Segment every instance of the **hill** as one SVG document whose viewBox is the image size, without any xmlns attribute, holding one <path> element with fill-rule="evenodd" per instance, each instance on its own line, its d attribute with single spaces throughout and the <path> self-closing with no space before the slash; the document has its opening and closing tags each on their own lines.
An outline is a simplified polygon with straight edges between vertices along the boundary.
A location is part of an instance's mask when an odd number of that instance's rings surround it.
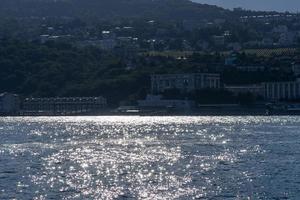
<svg viewBox="0 0 300 200">
<path fill-rule="evenodd" d="M 245 9 L 258 10 L 262 10 L 267 11 L 265 10 L 283 12 L 287 11 L 290 12 L 298 12 L 300 7 L 300 1 L 298 0 L 263 0 L 265 1 L 259 0 L 253 0 L 249 1 L 241 0 L 222 0 L 224 1 L 216 0 L 193 0 L 193 1 L 201 3 L 205 3 L 213 5 L 217 5 L 226 8 L 234 9 L 233 8 L 241 7 Z"/>
<path fill-rule="evenodd" d="M 68 17 L 91 18 L 109 18 L 111 19 L 121 17 L 131 18 L 132 17 L 142 17 L 154 19 L 161 19 L 174 20 L 178 19 L 197 20 L 204 19 L 227 18 L 233 16 L 234 14 L 228 10 L 223 9 L 216 6 L 205 5 L 192 2 L 188 0 L 0 0 L 0 15 L 14 17 Z"/>
</svg>

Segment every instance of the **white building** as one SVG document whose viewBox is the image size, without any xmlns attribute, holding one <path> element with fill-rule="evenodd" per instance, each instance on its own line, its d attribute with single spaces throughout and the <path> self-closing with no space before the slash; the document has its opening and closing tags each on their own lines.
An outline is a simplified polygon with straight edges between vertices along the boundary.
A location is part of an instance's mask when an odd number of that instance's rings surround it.
<svg viewBox="0 0 300 200">
<path fill-rule="evenodd" d="M 151 76 L 151 85 L 152 93 L 160 93 L 166 91 L 164 90 L 173 89 L 177 89 L 181 91 L 182 92 L 191 92 L 196 90 L 207 89 L 219 89 L 221 86 L 220 79 L 220 75 L 218 74 L 202 73 L 195 73 L 191 74 L 165 74 L 155 75 Z"/>
<path fill-rule="evenodd" d="M 236 96 L 240 95 L 238 94 L 243 94 L 250 93 L 256 96 L 263 96 L 264 94 L 264 89 L 263 85 L 259 84 L 255 84 L 251 85 L 235 85 L 237 86 L 230 85 L 232 86 L 227 85 L 223 88 L 226 90 L 231 92 Z"/>
<path fill-rule="evenodd" d="M 161 95 L 148 95 L 145 100 L 142 100 L 138 101 L 138 106 L 144 108 L 167 108 L 184 109 L 190 109 L 194 107 L 195 105 L 194 101 L 184 100 L 164 100 Z"/>
<path fill-rule="evenodd" d="M 292 70 L 295 76 L 298 76 L 296 77 L 300 76 L 300 61 L 293 63 L 292 66 Z"/>
<path fill-rule="evenodd" d="M 19 112 L 20 108 L 20 101 L 19 96 L 15 94 L 5 93 L 1 93 L 0 96 L 0 114 L 4 115 L 11 114 L 17 114 Z"/>
<path fill-rule="evenodd" d="M 250 66 L 252 65 L 247 65 L 245 66 L 236 66 L 236 69 L 240 71 L 249 72 L 260 72 L 265 70 L 265 66 L 256 65 Z"/>
<path fill-rule="evenodd" d="M 300 80 L 296 80 L 298 81 L 288 82 L 273 82 L 263 83 L 264 91 L 264 98 L 267 100 L 271 100 L 275 101 L 282 100 L 291 100 L 300 99 Z"/>
<path fill-rule="evenodd" d="M 106 108 L 107 104 L 107 100 L 105 98 L 101 97 L 62 97 L 58 98 L 26 98 L 23 104 L 23 108 L 25 113 L 44 113 L 48 114 L 63 113 L 73 114 L 80 113 L 87 113 L 100 111 L 101 109 Z"/>
</svg>

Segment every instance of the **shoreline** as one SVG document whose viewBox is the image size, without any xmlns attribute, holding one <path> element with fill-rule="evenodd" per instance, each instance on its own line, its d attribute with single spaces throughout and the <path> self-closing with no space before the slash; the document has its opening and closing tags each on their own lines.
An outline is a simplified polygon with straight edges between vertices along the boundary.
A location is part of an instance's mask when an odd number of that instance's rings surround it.
<svg viewBox="0 0 300 200">
<path fill-rule="evenodd" d="M 136 114 L 112 113 L 95 114 L 77 115 L 0 115 L 0 118 L 11 117 L 92 117 L 113 116 L 122 116 L 127 117 L 125 116 L 131 117 L 129 116 L 148 117 L 174 117 L 178 116 L 195 117 L 217 117 L 230 116 L 234 117 L 243 116 L 257 116 L 261 117 L 266 116 L 264 117 L 281 116 L 300 116 L 300 113 L 296 112 L 298 113 L 273 113 L 269 114 L 255 113 L 211 113 L 191 114 L 184 113 L 180 114 Z"/>
</svg>

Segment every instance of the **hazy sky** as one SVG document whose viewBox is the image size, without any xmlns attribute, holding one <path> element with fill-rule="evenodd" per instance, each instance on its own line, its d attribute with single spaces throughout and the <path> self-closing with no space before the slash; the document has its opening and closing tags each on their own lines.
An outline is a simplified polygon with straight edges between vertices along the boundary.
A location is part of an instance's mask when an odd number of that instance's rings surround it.
<svg viewBox="0 0 300 200">
<path fill-rule="evenodd" d="M 218 5 L 226 8 L 230 8 L 241 7 L 254 10 L 268 10 L 285 11 L 300 12 L 300 0 L 191 0 L 193 1 L 203 3 Z"/>
</svg>

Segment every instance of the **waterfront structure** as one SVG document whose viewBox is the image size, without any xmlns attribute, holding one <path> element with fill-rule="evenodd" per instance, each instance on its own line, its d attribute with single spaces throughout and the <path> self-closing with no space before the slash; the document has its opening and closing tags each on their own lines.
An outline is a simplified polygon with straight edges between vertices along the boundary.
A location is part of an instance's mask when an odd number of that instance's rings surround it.
<svg viewBox="0 0 300 200">
<path fill-rule="evenodd" d="M 52 114 L 75 114 L 94 113 L 103 109 L 107 106 L 107 101 L 105 98 L 101 97 L 63 97 L 61 98 L 28 98 L 24 100 L 23 107 L 24 113 L 30 113 L 37 114 L 42 113 L 51 115 Z"/>
<path fill-rule="evenodd" d="M 299 77 L 300 75 L 300 61 L 296 61 L 298 62 L 294 62 L 292 65 L 292 70 L 295 76 Z"/>
<path fill-rule="evenodd" d="M 225 84 L 224 89 L 231 92 L 236 96 L 240 95 L 238 94 L 243 94 L 250 93 L 254 95 L 255 96 L 263 96 L 264 94 L 264 88 L 262 84 L 255 84 L 251 85 L 226 85 Z"/>
<path fill-rule="evenodd" d="M 221 86 L 220 79 L 220 75 L 218 74 L 202 73 L 195 73 L 191 74 L 165 74 L 155 75 L 151 76 L 151 85 L 152 93 L 161 93 L 169 89 L 177 89 L 181 91 L 182 92 L 191 92 L 196 90 L 207 89 L 219 89 Z"/>
<path fill-rule="evenodd" d="M 248 65 L 244 66 L 236 66 L 236 69 L 240 71 L 247 72 L 256 72 L 263 71 L 265 70 L 265 66 L 261 66 L 259 65 L 255 66 L 254 64 L 254 66 Z"/>
<path fill-rule="evenodd" d="M 18 113 L 20 109 L 20 100 L 18 95 L 5 92 L 0 94 L 0 115 L 5 115 L 18 114 Z"/>
<path fill-rule="evenodd" d="M 264 96 L 265 100 L 279 101 L 280 100 L 293 100 L 300 99 L 300 80 L 298 79 L 297 81 L 283 82 L 271 82 L 263 83 L 264 91 Z"/>
<path fill-rule="evenodd" d="M 138 102 L 138 106 L 142 108 L 167 108 L 182 109 L 184 110 L 193 108 L 195 106 L 195 102 L 194 101 L 186 100 L 168 100 L 162 99 L 162 96 L 160 95 L 147 95 L 146 99 L 144 100 L 139 100 Z"/>
</svg>

